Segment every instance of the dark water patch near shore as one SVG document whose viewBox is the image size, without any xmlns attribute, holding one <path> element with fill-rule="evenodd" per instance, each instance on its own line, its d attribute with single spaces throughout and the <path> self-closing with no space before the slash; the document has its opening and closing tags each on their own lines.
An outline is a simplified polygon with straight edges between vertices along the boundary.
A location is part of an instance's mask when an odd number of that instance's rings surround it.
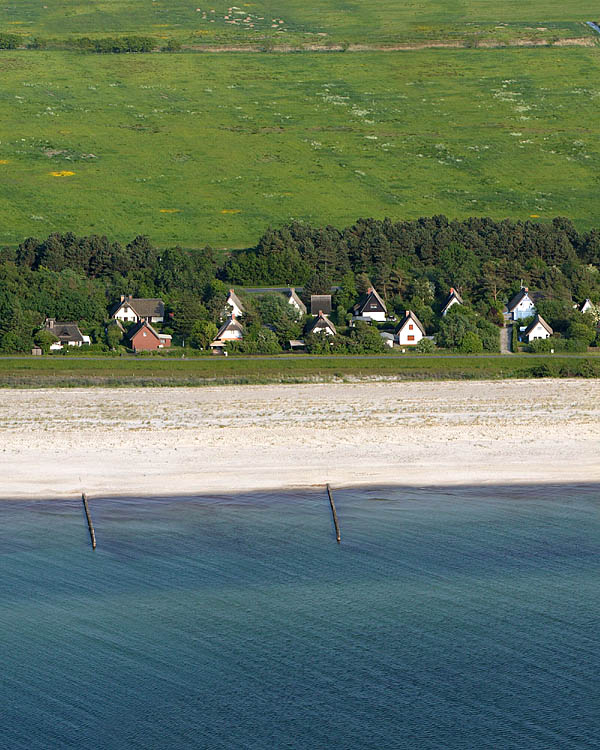
<svg viewBox="0 0 600 750">
<path fill-rule="evenodd" d="M 307 748 L 337 746 L 345 748 L 521 748 L 525 750 L 600 747 L 596 718 L 600 688 L 600 641 L 597 608 L 600 593 L 600 488 L 590 485 L 520 486 L 507 487 L 359 488 L 334 491 L 344 541 L 336 545 L 325 490 L 186 498 L 89 498 L 99 545 L 92 553 L 80 501 L 0 502 L 0 659 L 4 669 L 0 692 L 5 747 L 16 748 L 80 747 L 87 744 L 108 748 Z"/>
</svg>

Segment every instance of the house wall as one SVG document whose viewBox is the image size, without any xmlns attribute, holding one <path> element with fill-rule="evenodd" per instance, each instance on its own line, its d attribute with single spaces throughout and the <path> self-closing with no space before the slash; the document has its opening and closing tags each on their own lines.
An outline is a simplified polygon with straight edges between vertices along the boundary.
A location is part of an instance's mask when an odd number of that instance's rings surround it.
<svg viewBox="0 0 600 750">
<path fill-rule="evenodd" d="M 363 309 L 365 310 L 361 313 L 363 317 L 367 317 L 374 321 L 385 322 L 386 318 L 386 313 L 383 311 L 370 311 L 367 309 Z"/>
<path fill-rule="evenodd" d="M 423 334 L 417 325 L 409 320 L 401 329 L 396 336 L 396 340 L 399 345 L 408 346 L 416 345 L 423 338 Z"/>
<path fill-rule="evenodd" d="M 172 340 L 170 336 L 168 337 L 158 337 L 160 338 L 160 342 L 159 346 L 163 348 L 168 348 L 171 346 L 171 342 Z"/>
<path fill-rule="evenodd" d="M 117 310 L 113 316 L 113 318 L 117 319 L 123 322 L 138 322 L 139 318 L 130 305 L 125 304 Z"/>
<path fill-rule="evenodd" d="M 293 306 L 297 311 L 303 313 L 302 309 L 295 300 L 291 297 L 289 297 L 288 300 L 289 304 Z"/>
<path fill-rule="evenodd" d="M 535 306 L 532 300 L 526 297 L 521 300 L 512 312 L 512 316 L 514 320 L 525 318 L 534 315 L 536 311 Z"/>
<path fill-rule="evenodd" d="M 221 335 L 219 340 L 229 341 L 232 340 L 238 340 L 242 339 L 242 332 L 236 329 L 232 330 L 227 330 Z"/>
<path fill-rule="evenodd" d="M 226 303 L 231 309 L 231 313 L 234 317 L 238 318 L 243 316 L 243 311 L 229 298 L 228 298 Z"/>
<path fill-rule="evenodd" d="M 534 328 L 527 336 L 528 343 L 536 339 L 546 339 L 550 337 L 549 333 L 539 322 Z"/>
<path fill-rule="evenodd" d="M 131 340 L 131 346 L 136 351 L 149 351 L 158 350 L 160 342 L 151 332 L 144 328 L 138 332 Z"/>
<path fill-rule="evenodd" d="M 321 324 L 323 325 L 318 325 L 313 328 L 311 332 L 316 334 L 319 333 L 324 333 L 325 335 L 332 336 L 334 335 L 334 332 L 325 324 Z"/>
</svg>

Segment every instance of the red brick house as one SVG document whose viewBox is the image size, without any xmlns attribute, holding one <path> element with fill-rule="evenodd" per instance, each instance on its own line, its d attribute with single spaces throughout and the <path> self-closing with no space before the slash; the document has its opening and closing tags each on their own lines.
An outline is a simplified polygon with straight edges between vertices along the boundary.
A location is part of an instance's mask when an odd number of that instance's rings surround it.
<svg viewBox="0 0 600 750">
<path fill-rule="evenodd" d="M 153 351 L 159 349 L 171 347 L 171 336 L 166 334 L 158 333 L 147 321 L 140 321 L 129 330 L 127 334 L 129 345 L 135 352 L 140 351 Z"/>
</svg>

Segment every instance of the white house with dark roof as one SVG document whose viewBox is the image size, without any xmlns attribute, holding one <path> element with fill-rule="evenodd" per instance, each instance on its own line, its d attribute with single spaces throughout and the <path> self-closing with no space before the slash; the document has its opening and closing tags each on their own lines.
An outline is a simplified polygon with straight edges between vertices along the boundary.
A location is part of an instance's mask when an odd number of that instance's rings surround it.
<svg viewBox="0 0 600 750">
<path fill-rule="evenodd" d="M 334 325 L 325 314 L 323 311 L 319 311 L 318 315 L 310 322 L 305 331 L 306 334 L 324 334 L 330 336 L 336 335 L 337 331 Z"/>
<path fill-rule="evenodd" d="M 589 298 L 586 298 L 586 299 L 581 305 L 579 308 L 580 312 L 585 313 L 589 311 L 594 309 L 594 305 Z"/>
<path fill-rule="evenodd" d="M 122 322 L 136 322 L 145 321 L 149 323 L 159 323 L 164 321 L 164 304 L 163 300 L 156 298 L 133 298 L 132 295 L 121 295 L 120 301 L 114 304 L 110 311 L 110 317 Z"/>
<path fill-rule="evenodd" d="M 234 289 L 230 289 L 226 302 L 226 304 L 230 309 L 231 316 L 235 318 L 239 318 L 244 315 L 245 311 L 243 304 L 239 298 L 235 293 Z"/>
<path fill-rule="evenodd" d="M 452 306 L 456 304 L 463 305 L 463 299 L 455 289 L 451 287 L 448 295 L 442 307 L 441 311 L 441 315 L 445 316 Z"/>
<path fill-rule="evenodd" d="M 293 306 L 301 315 L 306 315 L 307 311 L 306 305 L 302 301 L 298 295 L 293 287 L 291 287 L 284 292 L 284 296 L 288 299 L 289 304 Z"/>
<path fill-rule="evenodd" d="M 366 292 L 361 297 L 358 302 L 353 308 L 353 319 L 368 321 L 373 321 L 384 322 L 387 317 L 387 307 L 384 301 L 373 287 L 369 287 Z"/>
<path fill-rule="evenodd" d="M 536 314 L 533 321 L 521 332 L 521 339 L 529 343 L 537 339 L 546 339 L 553 335 L 553 330 L 547 322 L 543 318 L 540 314 Z"/>
<path fill-rule="evenodd" d="M 91 344 L 90 337 L 82 334 L 76 322 L 61 322 L 51 318 L 45 320 L 45 329 L 52 333 L 58 340 L 50 345 L 49 350 L 54 351 L 61 350 L 64 346 L 80 347 L 84 344 Z"/>
<path fill-rule="evenodd" d="M 412 346 L 418 344 L 421 339 L 427 334 L 422 324 L 417 317 L 412 311 L 407 310 L 404 317 L 395 330 L 395 342 L 401 346 Z"/>
<path fill-rule="evenodd" d="M 506 307 L 506 314 L 509 319 L 517 320 L 529 317 L 536 313 L 535 303 L 530 295 L 528 287 L 522 287 L 520 291 L 509 301 Z"/>
<path fill-rule="evenodd" d="M 219 330 L 215 338 L 210 346 L 213 351 L 221 349 L 222 351 L 228 342 L 237 341 L 241 341 L 243 338 L 243 327 L 236 318 L 235 315 L 231 315 Z"/>
</svg>

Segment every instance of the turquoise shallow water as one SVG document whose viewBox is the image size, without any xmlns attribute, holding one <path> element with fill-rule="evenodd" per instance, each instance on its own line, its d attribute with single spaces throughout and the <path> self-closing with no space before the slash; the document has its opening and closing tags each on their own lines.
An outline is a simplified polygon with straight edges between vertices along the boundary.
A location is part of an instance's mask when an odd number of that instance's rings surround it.
<svg viewBox="0 0 600 750">
<path fill-rule="evenodd" d="M 92 553 L 80 502 L 0 503 L 0 683 L 1 747 L 11 748 L 300 748 L 480 748 L 537 750 L 600 747 L 600 487 L 567 487 L 415 489 L 359 489 L 335 492 L 344 543 L 336 545 L 325 491 L 220 498 L 90 499 L 99 547 Z"/>
</svg>

